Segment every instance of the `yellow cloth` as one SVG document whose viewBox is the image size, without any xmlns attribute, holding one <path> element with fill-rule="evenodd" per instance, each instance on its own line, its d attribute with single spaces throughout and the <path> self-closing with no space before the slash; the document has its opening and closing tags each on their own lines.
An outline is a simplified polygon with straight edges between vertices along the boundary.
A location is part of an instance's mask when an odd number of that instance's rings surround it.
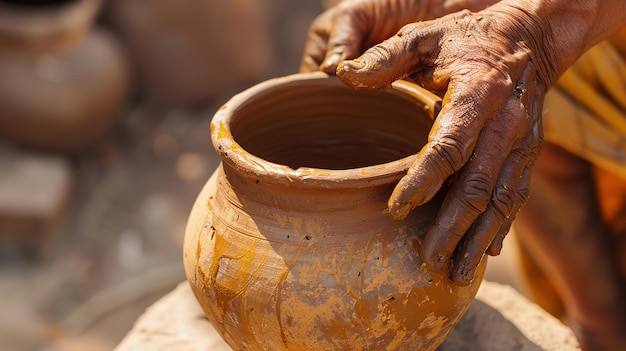
<svg viewBox="0 0 626 351">
<path fill-rule="evenodd" d="M 558 145 L 604 169 L 626 180 L 626 26 L 612 37 L 602 42 L 589 50 L 565 73 L 545 98 L 543 119 L 545 140 Z"/>
</svg>

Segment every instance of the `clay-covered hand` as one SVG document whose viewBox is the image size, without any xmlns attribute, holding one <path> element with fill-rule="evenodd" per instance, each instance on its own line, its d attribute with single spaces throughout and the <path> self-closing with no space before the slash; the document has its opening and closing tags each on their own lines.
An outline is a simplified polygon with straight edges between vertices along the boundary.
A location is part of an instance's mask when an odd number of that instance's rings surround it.
<svg viewBox="0 0 626 351">
<path fill-rule="evenodd" d="M 321 70 L 333 75 L 338 64 L 344 60 L 356 58 L 368 48 L 379 43 L 395 34 L 399 28 L 406 24 L 425 19 L 427 7 L 422 4 L 426 0 L 345 0 L 326 11 L 316 18 L 310 26 L 301 64 L 300 71 L 305 72 Z"/>
<path fill-rule="evenodd" d="M 343 0 L 337 5 L 329 9 L 316 18 L 310 26 L 300 68 L 300 72 L 308 72 L 320 70 L 333 75 L 339 63 L 347 59 L 354 59 L 360 55 L 367 49 L 394 35 L 403 26 L 413 22 L 431 19 L 463 9 L 481 10 L 499 0 Z"/>
<path fill-rule="evenodd" d="M 445 92 L 442 109 L 435 121 L 427 143 L 419 153 L 416 161 L 395 189 L 389 201 L 389 211 L 394 218 L 403 219 L 412 209 L 429 201 L 440 189 L 445 181 L 449 181 L 449 189 L 435 221 L 422 243 L 421 254 L 425 262 L 433 268 L 450 271 L 452 280 L 460 284 L 469 284 L 475 276 L 475 269 L 486 254 L 497 255 L 513 218 L 525 201 L 528 193 L 530 169 L 540 152 L 542 140 L 541 111 L 545 93 L 557 74 L 543 55 L 542 22 L 516 7 L 496 5 L 479 12 L 462 11 L 433 20 L 406 25 L 394 36 L 368 50 L 359 58 L 341 63 L 337 70 L 338 77 L 347 84 L 356 88 L 375 89 L 385 87 L 396 79 L 409 79 L 433 91 Z"/>
</svg>

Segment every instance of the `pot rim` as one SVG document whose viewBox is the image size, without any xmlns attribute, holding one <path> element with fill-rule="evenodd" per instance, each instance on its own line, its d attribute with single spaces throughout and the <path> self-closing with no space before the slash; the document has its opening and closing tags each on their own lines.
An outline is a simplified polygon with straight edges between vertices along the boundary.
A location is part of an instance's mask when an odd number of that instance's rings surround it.
<svg viewBox="0 0 626 351">
<path fill-rule="evenodd" d="M 417 153 L 400 159 L 385 163 L 364 167 L 338 170 L 304 167 L 294 169 L 288 166 L 268 161 L 250 153 L 235 141 L 230 129 L 230 122 L 238 111 L 249 102 L 250 98 L 258 94 L 278 89 L 284 89 L 292 87 L 317 85 L 340 86 L 348 88 L 337 78 L 322 72 L 298 73 L 267 80 L 251 87 L 235 95 L 222 106 L 214 115 L 210 125 L 212 144 L 224 163 L 234 168 L 239 172 L 249 177 L 275 184 L 292 185 L 298 185 L 309 188 L 361 188 L 395 183 L 403 177 L 416 158 Z M 412 83 L 405 81 L 396 81 L 387 89 L 392 92 L 408 99 L 424 110 L 433 121 L 441 107 L 441 99 L 436 95 Z"/>
</svg>

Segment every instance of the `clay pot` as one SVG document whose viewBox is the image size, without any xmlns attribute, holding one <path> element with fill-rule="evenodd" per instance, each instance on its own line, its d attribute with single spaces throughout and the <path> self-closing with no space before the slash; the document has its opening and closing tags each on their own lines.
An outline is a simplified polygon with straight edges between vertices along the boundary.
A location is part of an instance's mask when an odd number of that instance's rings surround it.
<svg viewBox="0 0 626 351">
<path fill-rule="evenodd" d="M 475 296 L 484 272 L 484 263 L 474 283 L 466 287 L 453 285 L 445 274 L 428 270 L 416 251 L 441 203 L 441 193 L 432 201 L 414 211 L 403 221 L 392 220 L 387 210 L 387 201 L 394 186 L 404 174 L 425 142 L 439 103 L 437 97 L 408 82 L 395 82 L 392 88 L 377 92 L 355 91 L 343 85 L 339 80 L 316 73 L 294 75 L 267 81 L 236 95 L 217 112 L 211 124 L 212 141 L 223 161 L 199 195 L 189 218 L 184 245 L 184 263 L 189 282 L 207 316 L 230 346 L 237 350 L 433 350 L 445 339 Z"/>
<path fill-rule="evenodd" d="M 255 0 L 232 0 L 226 1 L 204 0 L 187 0 L 182 7 L 181 2 L 176 0 L 109 0 L 105 9 L 105 19 L 118 34 L 131 56 L 140 80 L 140 89 L 146 99 L 152 104 L 180 106 L 190 106 L 204 104 L 221 92 L 243 82 L 257 81 L 266 74 L 271 62 L 271 55 L 267 3 Z"/>
<path fill-rule="evenodd" d="M 0 139 L 6 139 L 22 145 L 59 151 L 77 151 L 91 143 L 106 132 L 118 118 L 129 91 L 129 73 L 127 63 L 120 46 L 111 35 L 100 29 L 94 30 L 92 25 L 100 5 L 100 0 L 60 0 L 48 2 L 44 5 L 15 4 L 11 1 L 0 1 L 0 93 Z"/>
</svg>

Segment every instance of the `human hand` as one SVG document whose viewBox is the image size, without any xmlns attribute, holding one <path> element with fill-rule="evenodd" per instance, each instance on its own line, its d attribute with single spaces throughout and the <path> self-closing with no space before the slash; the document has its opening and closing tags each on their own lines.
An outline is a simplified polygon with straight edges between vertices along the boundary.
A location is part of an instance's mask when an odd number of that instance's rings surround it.
<svg viewBox="0 0 626 351">
<path fill-rule="evenodd" d="M 403 219 L 412 209 L 429 201 L 440 189 L 446 179 L 450 178 L 450 185 L 442 206 L 420 249 L 422 258 L 432 268 L 450 271 L 451 279 L 461 285 L 469 284 L 474 278 L 475 271 L 485 254 L 497 255 L 514 217 L 527 198 L 531 167 L 540 153 L 542 140 L 541 111 L 545 93 L 557 75 L 543 54 L 542 24 L 519 9 L 497 5 L 477 13 L 465 11 L 442 17 L 436 20 L 405 25 L 395 36 L 368 50 L 359 58 L 341 63 L 337 69 L 338 78 L 354 88 L 381 89 L 397 79 L 409 79 L 433 91 L 445 92 L 442 109 L 435 121 L 426 144 L 405 177 L 399 182 L 389 200 L 389 211 L 394 218 Z"/>
<path fill-rule="evenodd" d="M 324 12 L 314 20 L 310 27 L 301 63 L 300 72 L 307 72 L 320 70 L 333 75 L 338 64 L 344 60 L 356 58 L 368 48 L 394 35 L 403 25 L 427 18 L 429 16 L 426 12 L 428 7 L 421 4 L 426 1 L 420 0 L 346 0 Z"/>
<path fill-rule="evenodd" d="M 478 11 L 498 1 L 497 0 L 374 0 L 345 0 L 330 8 L 315 19 L 310 26 L 300 68 L 301 73 L 321 70 L 329 74 L 334 74 L 339 63 L 347 59 L 354 59 L 360 55 L 367 49 L 394 35 L 402 26 L 414 22 L 436 18 L 463 9 Z"/>
</svg>

